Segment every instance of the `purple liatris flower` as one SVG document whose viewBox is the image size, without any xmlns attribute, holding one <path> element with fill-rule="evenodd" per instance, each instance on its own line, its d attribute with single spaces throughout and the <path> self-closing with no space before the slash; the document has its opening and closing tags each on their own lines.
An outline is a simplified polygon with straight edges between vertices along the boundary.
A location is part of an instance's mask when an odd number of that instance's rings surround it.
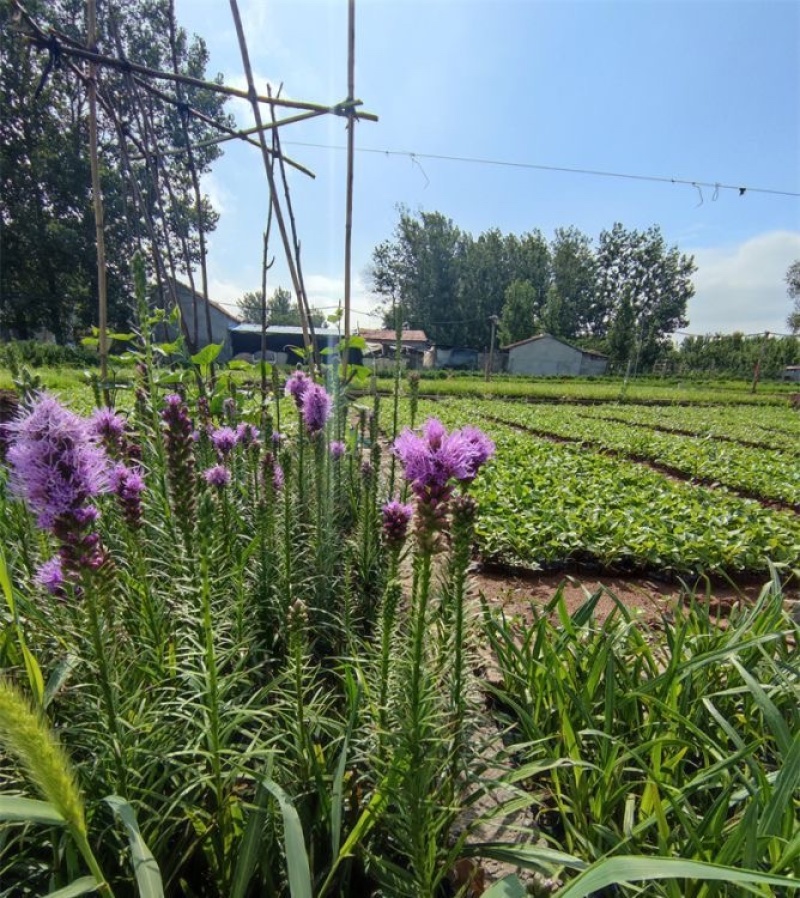
<svg viewBox="0 0 800 898">
<path fill-rule="evenodd" d="M 178 394 L 170 394 L 165 399 L 165 406 L 161 414 L 164 424 L 164 435 L 167 460 L 167 474 L 173 508 L 179 525 L 187 534 L 194 525 L 195 511 L 194 474 L 195 470 L 193 426 L 183 399 Z"/>
<path fill-rule="evenodd" d="M 474 479 L 482 465 L 493 456 L 496 448 L 494 442 L 481 430 L 472 426 L 466 426 L 459 432 L 468 445 L 468 473 L 466 477 L 462 478 L 462 482 L 468 483 Z"/>
<path fill-rule="evenodd" d="M 264 453 L 262 461 L 262 482 L 270 485 L 272 489 L 276 492 L 280 491 L 284 485 L 284 471 L 272 452 L 268 451 Z"/>
<path fill-rule="evenodd" d="M 455 480 L 465 485 L 474 479 L 479 469 L 494 452 L 494 443 L 479 430 L 472 427 L 448 433 L 440 421 L 431 417 L 423 426 L 421 436 L 406 428 L 396 439 L 393 451 L 403 467 L 405 478 L 409 481 L 418 501 L 417 535 L 421 546 L 427 551 L 434 551 L 437 544 L 437 532 L 443 530 Z"/>
<path fill-rule="evenodd" d="M 256 445 L 259 439 L 260 433 L 257 427 L 249 423 L 240 423 L 236 429 L 236 438 L 238 443 L 246 447 Z"/>
<path fill-rule="evenodd" d="M 125 441 L 126 420 L 112 409 L 106 407 L 95 410 L 90 419 L 89 426 L 94 435 L 100 439 L 109 450 L 122 448 Z"/>
<path fill-rule="evenodd" d="M 141 470 L 136 468 L 130 468 L 123 464 L 117 464 L 110 473 L 110 483 L 112 492 L 116 495 L 124 517 L 127 523 L 133 528 L 141 527 L 143 514 L 141 496 L 145 488 L 145 483 Z"/>
<path fill-rule="evenodd" d="M 211 438 L 212 442 L 219 456 L 223 458 L 230 454 L 230 453 L 236 445 L 238 440 L 236 431 L 229 427 L 223 427 L 211 432 Z"/>
<path fill-rule="evenodd" d="M 285 394 L 293 398 L 298 408 L 302 405 L 304 395 L 309 386 L 313 383 L 309 377 L 303 371 L 294 371 L 287 380 L 285 387 Z"/>
<path fill-rule="evenodd" d="M 312 383 L 304 390 L 302 401 L 302 415 L 305 426 L 310 435 L 314 435 L 323 429 L 331 413 L 331 401 L 330 397 L 323 387 Z"/>
<path fill-rule="evenodd" d="M 346 447 L 344 442 L 337 440 L 330 441 L 329 450 L 331 455 L 334 460 L 340 459 L 346 453 Z"/>
<path fill-rule="evenodd" d="M 104 450 L 99 446 L 86 421 L 65 408 L 53 396 L 43 393 L 38 395 L 27 413 L 6 424 L 6 432 L 11 442 L 7 455 L 11 470 L 11 489 L 22 497 L 36 514 L 39 526 L 51 531 L 59 517 L 74 515 L 85 507 L 87 502 L 108 489 L 107 471 L 108 463 Z"/>
<path fill-rule="evenodd" d="M 229 484 L 231 479 L 231 473 L 229 469 L 222 465 L 216 465 L 203 472 L 203 477 L 207 483 L 211 486 L 221 490 Z"/>
<path fill-rule="evenodd" d="M 458 431 L 448 434 L 442 424 L 437 419 L 431 418 L 425 423 L 421 437 L 406 428 L 394 442 L 394 453 L 403 466 L 405 478 L 409 481 L 415 493 L 422 498 L 435 494 L 446 487 L 451 480 L 462 480 L 469 476 L 471 455 L 468 443 L 463 439 Z"/>
<path fill-rule="evenodd" d="M 390 547 L 398 547 L 402 545 L 406 538 L 409 523 L 413 513 L 413 506 L 409 504 L 404 504 L 396 500 L 391 500 L 382 507 L 382 530 L 385 543 Z"/>
<path fill-rule="evenodd" d="M 62 595 L 65 580 L 63 572 L 61 558 L 57 555 L 45 562 L 38 568 L 34 576 L 34 582 L 46 590 L 53 595 L 58 596 Z"/>
</svg>

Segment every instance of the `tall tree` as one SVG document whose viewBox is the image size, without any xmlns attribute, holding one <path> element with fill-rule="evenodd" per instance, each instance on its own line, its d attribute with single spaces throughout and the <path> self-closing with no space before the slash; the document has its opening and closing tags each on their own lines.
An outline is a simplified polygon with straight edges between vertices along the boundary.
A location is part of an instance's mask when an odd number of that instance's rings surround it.
<svg viewBox="0 0 800 898">
<path fill-rule="evenodd" d="M 505 300 L 499 326 L 499 337 L 501 346 L 509 345 L 519 341 L 524 340 L 533 335 L 537 301 L 537 290 L 528 280 L 514 280 L 505 291 Z"/>
<path fill-rule="evenodd" d="M 589 237 L 575 227 L 556 228 L 550 247 L 552 282 L 547 301 L 549 325 L 544 328 L 554 334 L 570 339 L 591 334 L 594 328 L 593 316 L 596 312 L 595 299 L 597 266 Z"/>
<path fill-rule="evenodd" d="M 488 347 L 491 335 L 491 316 L 501 314 L 505 298 L 505 291 L 514 278 L 513 261 L 510 256 L 508 241 L 499 229 L 490 229 L 474 239 L 466 234 L 462 236 L 462 249 L 459 267 L 459 305 L 463 309 L 466 322 L 464 341 L 466 345 L 476 348 Z"/>
<path fill-rule="evenodd" d="M 785 278 L 789 298 L 794 300 L 794 304 L 793 309 L 787 318 L 787 324 L 793 334 L 800 333 L 800 258 L 791 264 L 788 269 Z"/>
<path fill-rule="evenodd" d="M 267 325 L 301 326 L 301 318 L 298 306 L 294 300 L 291 291 L 279 285 L 267 300 Z M 245 322 L 261 324 L 262 290 L 246 292 L 236 303 Z M 319 328 L 325 321 L 325 313 L 312 307 L 311 312 L 312 325 Z"/>
<path fill-rule="evenodd" d="M 412 215 L 402 208 L 392 242 L 381 244 L 374 252 L 368 275 L 372 290 L 388 300 L 394 295 L 402 321 L 414 328 L 424 329 L 431 340 L 442 345 L 462 344 L 466 338 L 468 317 L 459 301 L 459 264 L 462 251 L 463 234 L 449 218 L 437 212 Z M 390 308 L 384 303 L 384 314 L 387 325 L 394 326 Z"/>
<path fill-rule="evenodd" d="M 63 341 L 96 320 L 96 265 L 89 169 L 85 83 L 74 71 L 66 55 L 40 50 L 25 38 L 28 28 L 7 0 L 0 0 L 0 161 L 2 265 L 0 269 L 0 324 L 25 337 L 44 325 Z M 202 88 L 186 90 L 181 107 L 135 85 L 130 76 L 101 66 L 98 78 L 102 180 L 105 209 L 110 322 L 124 325 L 130 309 L 130 257 L 150 237 L 170 264 L 162 266 L 163 274 L 186 277 L 200 258 L 199 221 L 208 232 L 217 219 L 206 198 L 201 197 L 199 209 L 185 153 L 142 157 L 141 148 L 162 150 L 200 142 L 216 132 L 209 124 L 187 114 L 189 106 L 226 125 L 222 97 Z M 204 43 L 174 26 L 171 0 L 130 0 L 126 3 L 102 4 L 99 17 L 99 52 L 202 78 L 209 58 Z M 51 27 L 78 43 L 85 43 L 83 0 L 30 0 L 25 9 L 44 30 Z M 195 154 L 196 172 L 207 171 L 220 148 L 210 145 Z"/>
<path fill-rule="evenodd" d="M 681 255 L 676 247 L 668 248 L 658 227 L 652 227 L 645 231 L 627 230 L 618 222 L 612 229 L 601 233 L 597 250 L 598 286 L 593 302 L 593 335 L 605 336 L 626 300 L 631 304 L 636 322 L 637 356 L 640 367 L 649 367 L 656 358 L 666 337 L 687 324 L 686 312 L 688 301 L 695 293 L 691 278 L 696 269 L 693 258 Z"/>
</svg>

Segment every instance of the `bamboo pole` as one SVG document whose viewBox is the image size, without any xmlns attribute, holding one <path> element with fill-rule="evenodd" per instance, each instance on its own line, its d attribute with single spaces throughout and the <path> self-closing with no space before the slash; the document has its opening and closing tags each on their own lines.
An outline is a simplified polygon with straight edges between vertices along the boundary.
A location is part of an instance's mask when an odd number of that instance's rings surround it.
<svg viewBox="0 0 800 898">
<path fill-rule="evenodd" d="M 214 82 L 151 68 L 143 65 L 94 52 L 78 46 L 64 46 L 64 43 L 53 35 L 35 34 L 23 36 L 41 49 L 51 49 L 54 41 L 59 53 L 65 56 L 74 56 L 99 66 L 106 66 L 125 72 L 129 72 L 212 91 L 243 99 L 252 100 L 249 92 Z M 269 104 L 285 108 L 332 114 L 347 117 L 351 113 L 347 103 L 329 105 L 300 101 L 288 100 L 256 94 L 253 99 L 258 103 Z M 378 116 L 367 112 L 359 112 L 359 117 L 371 121 L 378 121 Z M 19 0 L 11 1 L 21 12 L 26 12 Z M 350 99 L 354 105 L 361 105 L 363 101 Z"/>
<path fill-rule="evenodd" d="M 321 116 L 327 113 L 319 112 L 306 112 L 264 124 L 261 129 L 254 127 L 246 129 L 232 129 L 216 121 L 188 104 L 183 104 L 191 115 L 223 132 L 221 136 L 201 141 L 190 145 L 189 149 L 199 149 L 233 140 L 240 139 L 256 147 L 260 147 L 259 141 L 252 139 L 249 135 L 254 134 L 261 130 L 271 130 L 284 125 L 292 124 Z M 133 80 L 142 88 L 163 101 L 176 105 L 181 105 L 177 99 L 162 91 L 140 78 L 134 76 Z M 186 145 L 157 151 L 159 156 L 179 155 L 188 151 Z M 300 164 L 287 157 L 283 157 L 285 162 L 310 177 L 315 178 L 314 173 Z"/>
<path fill-rule="evenodd" d="M 295 294 L 300 297 L 301 288 L 296 267 L 294 263 L 283 213 L 278 200 L 274 175 L 269 157 L 265 134 L 261 127 L 263 123 L 255 87 L 249 53 L 238 7 L 237 0 L 229 0 L 249 90 L 247 96 L 251 104 L 258 131 L 265 169 L 269 185 L 270 201 L 273 205 L 275 220 L 278 226 Z M 308 356 L 313 348 L 310 343 L 307 318 L 301 304 L 301 320 L 305 350 Z"/>
<path fill-rule="evenodd" d="M 108 385 L 107 298 L 107 289 L 104 226 L 104 212 L 99 169 L 97 117 L 97 66 L 90 62 L 88 76 L 89 136 L 90 165 L 96 236 L 98 299 L 98 320 L 101 387 L 104 403 L 110 406 L 110 397 Z M 87 45 L 94 48 L 97 39 L 96 0 L 87 0 Z"/>
<path fill-rule="evenodd" d="M 349 353 L 351 297 L 352 220 L 354 168 L 354 143 L 355 117 L 354 111 L 351 107 L 348 114 L 347 137 L 347 163 L 346 186 L 344 279 L 344 350 L 342 354 L 342 379 L 346 379 Z M 355 88 L 355 0 L 348 0 L 348 102 L 352 101 Z"/>
<path fill-rule="evenodd" d="M 315 327 L 312 317 L 303 275 L 301 256 L 301 248 L 297 230 L 290 190 L 280 142 L 280 133 L 277 128 L 272 131 L 273 147 L 273 158 L 278 160 L 285 201 L 291 234 L 294 256 L 300 290 L 298 299 L 302 304 L 309 329 L 315 367 L 319 367 L 320 361 L 315 334 Z M 275 108 L 271 106 L 270 113 L 274 123 L 276 117 Z M 283 88 L 281 84 L 278 93 Z"/>
</svg>

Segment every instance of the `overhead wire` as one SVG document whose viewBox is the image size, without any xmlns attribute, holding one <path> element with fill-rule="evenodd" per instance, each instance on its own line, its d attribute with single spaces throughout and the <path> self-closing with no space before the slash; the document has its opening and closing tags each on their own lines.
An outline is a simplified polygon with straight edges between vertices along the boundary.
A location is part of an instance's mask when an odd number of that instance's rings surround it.
<svg viewBox="0 0 800 898">
<path fill-rule="evenodd" d="M 417 164 L 419 159 L 425 159 L 472 164 L 574 174 L 678 185 L 691 186 L 698 190 L 702 201 L 702 186 L 713 190 L 712 200 L 716 200 L 721 190 L 737 191 L 739 196 L 744 196 L 747 192 L 800 198 L 800 191 L 795 191 L 738 184 L 728 184 L 717 181 L 710 182 L 697 179 L 688 179 L 657 175 L 650 175 L 566 166 L 553 165 L 447 154 L 426 153 L 415 151 L 361 147 L 357 147 L 355 152 L 389 156 L 405 157 Z M 283 141 L 285 145 L 344 151 L 346 146 L 341 145 L 299 141 Z"/>
</svg>

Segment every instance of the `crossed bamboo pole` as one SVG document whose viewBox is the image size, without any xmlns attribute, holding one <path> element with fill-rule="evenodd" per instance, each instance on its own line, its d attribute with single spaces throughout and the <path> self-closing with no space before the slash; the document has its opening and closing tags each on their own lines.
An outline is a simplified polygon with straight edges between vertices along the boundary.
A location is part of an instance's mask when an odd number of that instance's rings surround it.
<svg viewBox="0 0 800 898">
<path fill-rule="evenodd" d="M 108 355 L 104 223 L 97 143 L 97 104 L 101 105 L 112 121 L 119 137 L 131 139 L 141 156 L 135 157 L 121 150 L 127 170 L 132 172 L 131 161 L 154 160 L 169 155 L 187 154 L 194 188 L 201 242 L 202 272 L 207 327 L 210 333 L 209 303 L 205 265 L 205 244 L 197 174 L 192 155 L 196 149 L 235 139 L 258 145 L 261 149 L 270 190 L 270 207 L 277 223 L 301 314 L 304 342 L 308 354 L 318 361 L 309 308 L 300 265 L 300 249 L 284 166 L 289 165 L 313 177 L 312 172 L 282 154 L 278 135 L 280 126 L 331 113 L 348 119 L 348 161 L 345 227 L 344 318 L 345 348 L 342 361 L 343 376 L 346 375 L 350 320 L 354 127 L 356 120 L 378 121 L 377 116 L 358 109 L 363 103 L 354 97 L 354 57 L 355 1 L 348 0 L 348 95 L 346 101 L 331 105 L 284 99 L 269 92 L 267 97 L 256 92 L 245 39 L 236 0 L 230 2 L 248 82 L 248 91 L 178 73 L 173 51 L 173 72 L 164 71 L 98 52 L 96 46 L 96 0 L 87 0 L 87 47 L 54 29 L 43 30 L 28 12 L 21 0 L 10 0 L 19 17 L 30 29 L 21 36 L 41 50 L 47 50 L 52 57 L 65 60 L 70 69 L 86 84 L 90 110 L 90 157 L 98 259 L 99 343 L 102 381 L 106 386 Z M 175 105 L 180 109 L 185 146 L 164 149 L 151 147 L 136 140 L 117 118 L 113 106 L 97 92 L 97 73 L 104 67 L 126 74 L 129 92 L 133 83 L 164 101 Z M 184 100 L 181 89 L 184 85 L 249 100 L 257 124 L 255 128 L 235 130 L 205 115 Z M 216 138 L 191 145 L 186 120 L 193 115 L 222 133 Z M 292 232 L 290 242 L 278 196 L 272 163 L 279 159 L 283 186 Z M 153 86 L 150 80 L 162 80 L 176 84 L 176 98 Z M 272 122 L 262 122 L 260 104 L 269 105 Z M 277 108 L 299 111 L 294 115 L 277 120 Z M 273 131 L 273 148 L 266 146 L 266 131 Z M 88 62 L 88 74 L 75 64 L 75 60 Z M 132 185 L 135 205 L 139 191 Z M 160 278 L 162 268 L 157 259 L 156 270 Z M 154 233 L 151 221 L 148 227 L 152 241 Z"/>
</svg>

